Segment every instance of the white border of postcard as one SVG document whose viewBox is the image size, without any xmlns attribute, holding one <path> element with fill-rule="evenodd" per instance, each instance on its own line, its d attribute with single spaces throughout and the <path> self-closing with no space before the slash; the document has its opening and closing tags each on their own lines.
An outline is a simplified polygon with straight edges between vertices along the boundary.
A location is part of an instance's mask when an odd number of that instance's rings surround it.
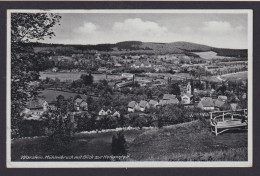
<svg viewBox="0 0 260 176">
<path fill-rule="evenodd" d="M 143 168 L 141 167 L 150 168 L 156 168 L 179 167 L 253 167 L 253 133 L 253 98 L 253 50 L 253 10 L 249 9 L 237 10 L 238 9 L 216 10 L 208 10 L 204 9 L 198 10 L 189 9 L 177 10 L 146 10 L 142 9 L 138 10 L 117 10 L 113 9 L 105 10 L 39 10 L 24 9 L 20 10 L 12 9 L 8 9 L 7 12 L 7 90 L 7 105 L 6 109 L 7 115 L 7 119 L 6 152 L 6 163 L 8 168 Z M 11 39 L 11 31 L 10 33 L 11 25 L 11 13 L 33 13 L 37 12 L 46 13 L 52 12 L 50 13 L 180 13 L 190 13 L 201 13 L 206 14 L 211 13 L 222 14 L 220 13 L 237 14 L 248 14 L 248 116 L 249 120 L 248 125 L 248 161 L 220 161 L 216 162 L 200 161 L 187 161 L 183 162 L 177 161 L 173 162 L 155 161 L 149 162 L 143 161 L 121 162 L 90 162 L 86 161 L 78 162 L 53 162 L 49 161 L 41 162 L 36 161 L 34 162 L 29 162 L 11 161 L 11 117 L 10 119 L 11 109 L 11 80 L 10 82 L 11 74 L 11 51 L 10 47 Z"/>
</svg>

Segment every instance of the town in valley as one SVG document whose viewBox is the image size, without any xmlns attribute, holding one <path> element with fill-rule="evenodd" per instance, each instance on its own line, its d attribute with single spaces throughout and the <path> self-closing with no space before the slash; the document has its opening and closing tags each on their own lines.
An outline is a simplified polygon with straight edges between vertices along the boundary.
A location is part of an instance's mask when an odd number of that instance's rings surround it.
<svg viewBox="0 0 260 176">
<path fill-rule="evenodd" d="M 159 42 L 149 42 L 133 40 L 102 44 L 61 44 L 34 40 L 23 40 L 22 32 L 16 33 L 12 31 L 12 37 L 17 37 L 12 41 L 11 96 L 12 100 L 11 123 L 11 155 L 12 161 L 54 160 L 62 161 L 66 158 L 75 161 L 180 161 L 248 161 L 248 138 L 247 134 L 248 124 L 248 49 L 236 49 L 224 47 L 218 47 L 187 41 Z M 52 18 L 56 21 L 49 24 L 53 25 L 62 18 L 58 16 L 44 17 L 40 18 Z M 11 30 L 22 30 L 21 26 Z M 50 160 L 44 156 L 53 156 Z M 52 35 L 52 31 L 44 35 Z M 89 158 L 80 156 L 94 156 Z M 19 15 L 14 18 L 21 19 Z M 25 15 L 25 19 L 31 17 Z"/>
</svg>

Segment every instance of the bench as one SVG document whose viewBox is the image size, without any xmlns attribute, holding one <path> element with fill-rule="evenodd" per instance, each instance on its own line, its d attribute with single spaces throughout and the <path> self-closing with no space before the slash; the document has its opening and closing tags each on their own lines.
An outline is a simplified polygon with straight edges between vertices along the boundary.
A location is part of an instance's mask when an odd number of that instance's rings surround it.
<svg viewBox="0 0 260 176">
<path fill-rule="evenodd" d="M 247 120 L 247 116 L 245 113 L 244 115 L 225 112 L 224 111 L 222 115 L 215 116 L 217 117 L 212 118 L 212 113 L 211 115 L 210 122 L 211 128 L 211 132 L 213 132 L 217 137 L 217 135 L 229 130 L 240 129 L 247 129 L 248 124 Z"/>
</svg>

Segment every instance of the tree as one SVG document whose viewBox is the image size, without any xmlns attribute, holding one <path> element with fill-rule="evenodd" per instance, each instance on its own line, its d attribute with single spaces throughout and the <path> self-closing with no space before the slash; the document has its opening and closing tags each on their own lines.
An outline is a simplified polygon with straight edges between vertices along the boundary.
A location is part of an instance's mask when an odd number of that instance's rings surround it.
<svg viewBox="0 0 260 176">
<path fill-rule="evenodd" d="M 89 75 L 84 75 L 86 74 L 81 75 L 81 77 L 80 77 L 83 81 L 85 85 L 92 85 L 93 81 L 93 77 L 90 72 Z"/>
<path fill-rule="evenodd" d="M 56 97 L 57 101 L 57 106 L 59 109 L 62 105 L 63 103 L 64 105 L 64 101 L 65 99 L 63 95 L 60 95 Z"/>
<path fill-rule="evenodd" d="M 118 132 L 117 135 L 113 135 L 112 140 L 112 151 L 111 151 L 114 156 L 127 155 L 127 149 L 126 140 L 123 132 Z"/>
<path fill-rule="evenodd" d="M 173 83 L 175 84 L 171 84 L 170 87 L 169 93 L 172 94 L 176 95 L 180 95 L 180 91 L 181 93 L 178 83 Z"/>
<path fill-rule="evenodd" d="M 46 37 L 50 37 L 54 36 L 53 27 L 56 23 L 59 23 L 61 17 L 59 15 L 48 13 L 12 13 L 11 16 L 11 81 L 11 129 L 18 129 L 21 121 L 21 117 L 19 115 L 28 100 L 36 95 L 37 91 L 37 88 L 30 85 L 30 82 L 39 80 L 39 70 L 40 72 L 43 57 L 38 57 L 33 51 L 32 45 L 26 43 L 33 41 L 43 40 Z"/>
</svg>

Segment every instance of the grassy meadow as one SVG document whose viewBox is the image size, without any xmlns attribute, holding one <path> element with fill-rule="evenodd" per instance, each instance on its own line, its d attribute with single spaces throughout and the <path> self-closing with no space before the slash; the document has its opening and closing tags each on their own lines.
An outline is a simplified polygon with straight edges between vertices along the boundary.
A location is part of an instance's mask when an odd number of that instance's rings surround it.
<svg viewBox="0 0 260 176">
<path fill-rule="evenodd" d="M 248 72 L 246 71 L 242 72 L 241 72 L 226 74 L 221 76 L 222 79 L 232 81 L 241 81 L 239 80 L 243 81 L 248 80 Z"/>
<path fill-rule="evenodd" d="M 203 121 L 199 120 L 176 125 L 166 126 L 160 129 L 156 128 L 147 130 L 130 130 L 124 132 L 128 147 L 128 161 L 247 161 L 247 131 L 230 131 L 217 136 L 213 135 L 210 131 L 208 121 Z M 96 156 L 111 155 L 111 148 L 112 136 L 117 132 L 108 132 L 104 133 L 95 133 L 93 134 L 79 133 L 75 135 L 72 141 L 64 146 L 58 146 L 50 141 L 45 137 L 21 139 L 16 139 L 12 140 L 11 151 L 11 157 L 13 161 L 21 161 L 21 155 L 27 155 L 31 156 L 36 155 L 40 156 L 51 155 L 62 155 L 66 156 L 75 155 L 92 155 Z M 91 159 L 85 159 L 88 161 Z"/>
<path fill-rule="evenodd" d="M 216 136 L 209 131 L 208 122 L 198 121 L 194 121 L 181 124 L 165 127 L 161 129 L 153 129 L 145 132 L 140 135 L 130 144 L 129 151 L 130 158 L 133 160 L 144 161 L 212 161 L 247 161 L 247 132 L 243 131 L 232 131 L 224 133 L 218 136 Z"/>
</svg>

